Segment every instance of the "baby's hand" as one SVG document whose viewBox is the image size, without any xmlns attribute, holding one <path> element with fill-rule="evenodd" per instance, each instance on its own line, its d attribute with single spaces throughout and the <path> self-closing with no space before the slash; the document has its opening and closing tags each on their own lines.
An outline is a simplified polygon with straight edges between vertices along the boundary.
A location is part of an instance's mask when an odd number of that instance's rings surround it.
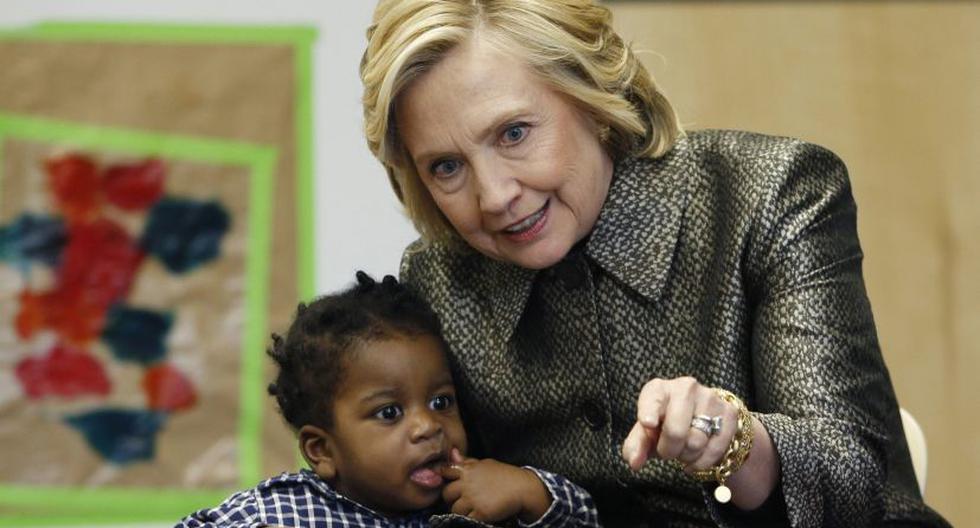
<svg viewBox="0 0 980 528">
<path fill-rule="evenodd" d="M 466 459 L 454 448 L 451 454 L 452 464 L 442 469 L 442 477 L 450 481 L 443 490 L 443 497 L 453 513 L 464 515 L 482 522 L 492 523 L 517 516 L 522 522 L 531 523 L 541 518 L 550 506 L 551 498 L 547 489 L 534 472 L 490 459 Z"/>
</svg>

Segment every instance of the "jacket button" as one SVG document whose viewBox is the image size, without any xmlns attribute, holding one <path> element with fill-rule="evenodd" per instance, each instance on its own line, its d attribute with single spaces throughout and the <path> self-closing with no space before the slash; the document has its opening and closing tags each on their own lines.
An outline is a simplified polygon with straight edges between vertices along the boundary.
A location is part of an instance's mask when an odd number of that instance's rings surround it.
<svg viewBox="0 0 980 528">
<path fill-rule="evenodd" d="M 602 429 L 606 423 L 606 415 L 604 409 L 594 401 L 589 401 L 584 404 L 582 410 L 584 419 L 589 428 L 596 431 Z"/>
</svg>

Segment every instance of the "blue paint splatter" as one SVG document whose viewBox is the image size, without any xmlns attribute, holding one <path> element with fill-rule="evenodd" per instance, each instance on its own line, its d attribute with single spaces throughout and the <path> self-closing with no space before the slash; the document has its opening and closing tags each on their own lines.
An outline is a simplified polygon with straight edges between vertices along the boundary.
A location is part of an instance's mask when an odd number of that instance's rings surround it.
<svg viewBox="0 0 980 528">
<path fill-rule="evenodd" d="M 154 255 L 161 260 L 170 271 L 176 273 L 185 273 L 217 257 L 220 252 L 220 241 L 230 227 L 230 216 L 221 204 L 214 201 L 204 202 L 168 197 L 157 202 L 151 210 L 147 226 L 141 239 L 141 245 L 146 252 Z"/>
<path fill-rule="evenodd" d="M 153 460 L 155 452 L 156 435 L 166 422 L 166 413 L 142 410 L 113 409 L 108 408 L 66 417 L 65 421 L 81 433 L 91 447 L 105 459 L 113 463 L 122 465 L 140 461 Z"/>
<path fill-rule="evenodd" d="M 132 308 L 116 303 L 107 313 L 105 326 L 101 337 L 109 346 L 116 359 L 150 365 L 163 359 L 167 352 L 165 339 L 172 326 L 174 317 L 172 313 Z"/>
<path fill-rule="evenodd" d="M 32 261 L 41 263 L 55 268 L 60 260 L 62 252 L 67 242 L 67 234 L 65 225 L 62 219 L 45 215 L 24 213 L 12 223 L 6 226 L 0 226 L 0 261 L 7 261 L 25 271 Z"/>
</svg>

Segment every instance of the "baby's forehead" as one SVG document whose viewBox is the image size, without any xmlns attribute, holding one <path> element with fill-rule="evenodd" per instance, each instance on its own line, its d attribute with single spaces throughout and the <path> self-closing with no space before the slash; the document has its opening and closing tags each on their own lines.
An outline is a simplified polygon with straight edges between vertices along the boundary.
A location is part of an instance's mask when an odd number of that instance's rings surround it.
<svg viewBox="0 0 980 528">
<path fill-rule="evenodd" d="M 453 384 L 448 358 L 442 342 L 438 337 L 425 334 L 411 336 L 400 336 L 364 341 L 349 351 L 343 366 L 345 382 L 350 386 L 367 384 L 374 385 L 381 383 L 396 387 L 406 388 L 429 384 Z"/>
</svg>

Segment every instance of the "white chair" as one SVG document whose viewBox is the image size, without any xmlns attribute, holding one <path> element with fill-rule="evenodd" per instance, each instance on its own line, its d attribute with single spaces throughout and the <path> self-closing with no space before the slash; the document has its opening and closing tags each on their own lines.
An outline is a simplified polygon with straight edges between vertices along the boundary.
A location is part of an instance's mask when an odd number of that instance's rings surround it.
<svg viewBox="0 0 980 528">
<path fill-rule="evenodd" d="M 900 408 L 900 412 L 904 431 L 912 461 L 914 471 L 920 492 L 924 496 L 925 491 L 928 457 L 926 440 L 922 428 L 913 415 L 904 408 Z"/>
</svg>

